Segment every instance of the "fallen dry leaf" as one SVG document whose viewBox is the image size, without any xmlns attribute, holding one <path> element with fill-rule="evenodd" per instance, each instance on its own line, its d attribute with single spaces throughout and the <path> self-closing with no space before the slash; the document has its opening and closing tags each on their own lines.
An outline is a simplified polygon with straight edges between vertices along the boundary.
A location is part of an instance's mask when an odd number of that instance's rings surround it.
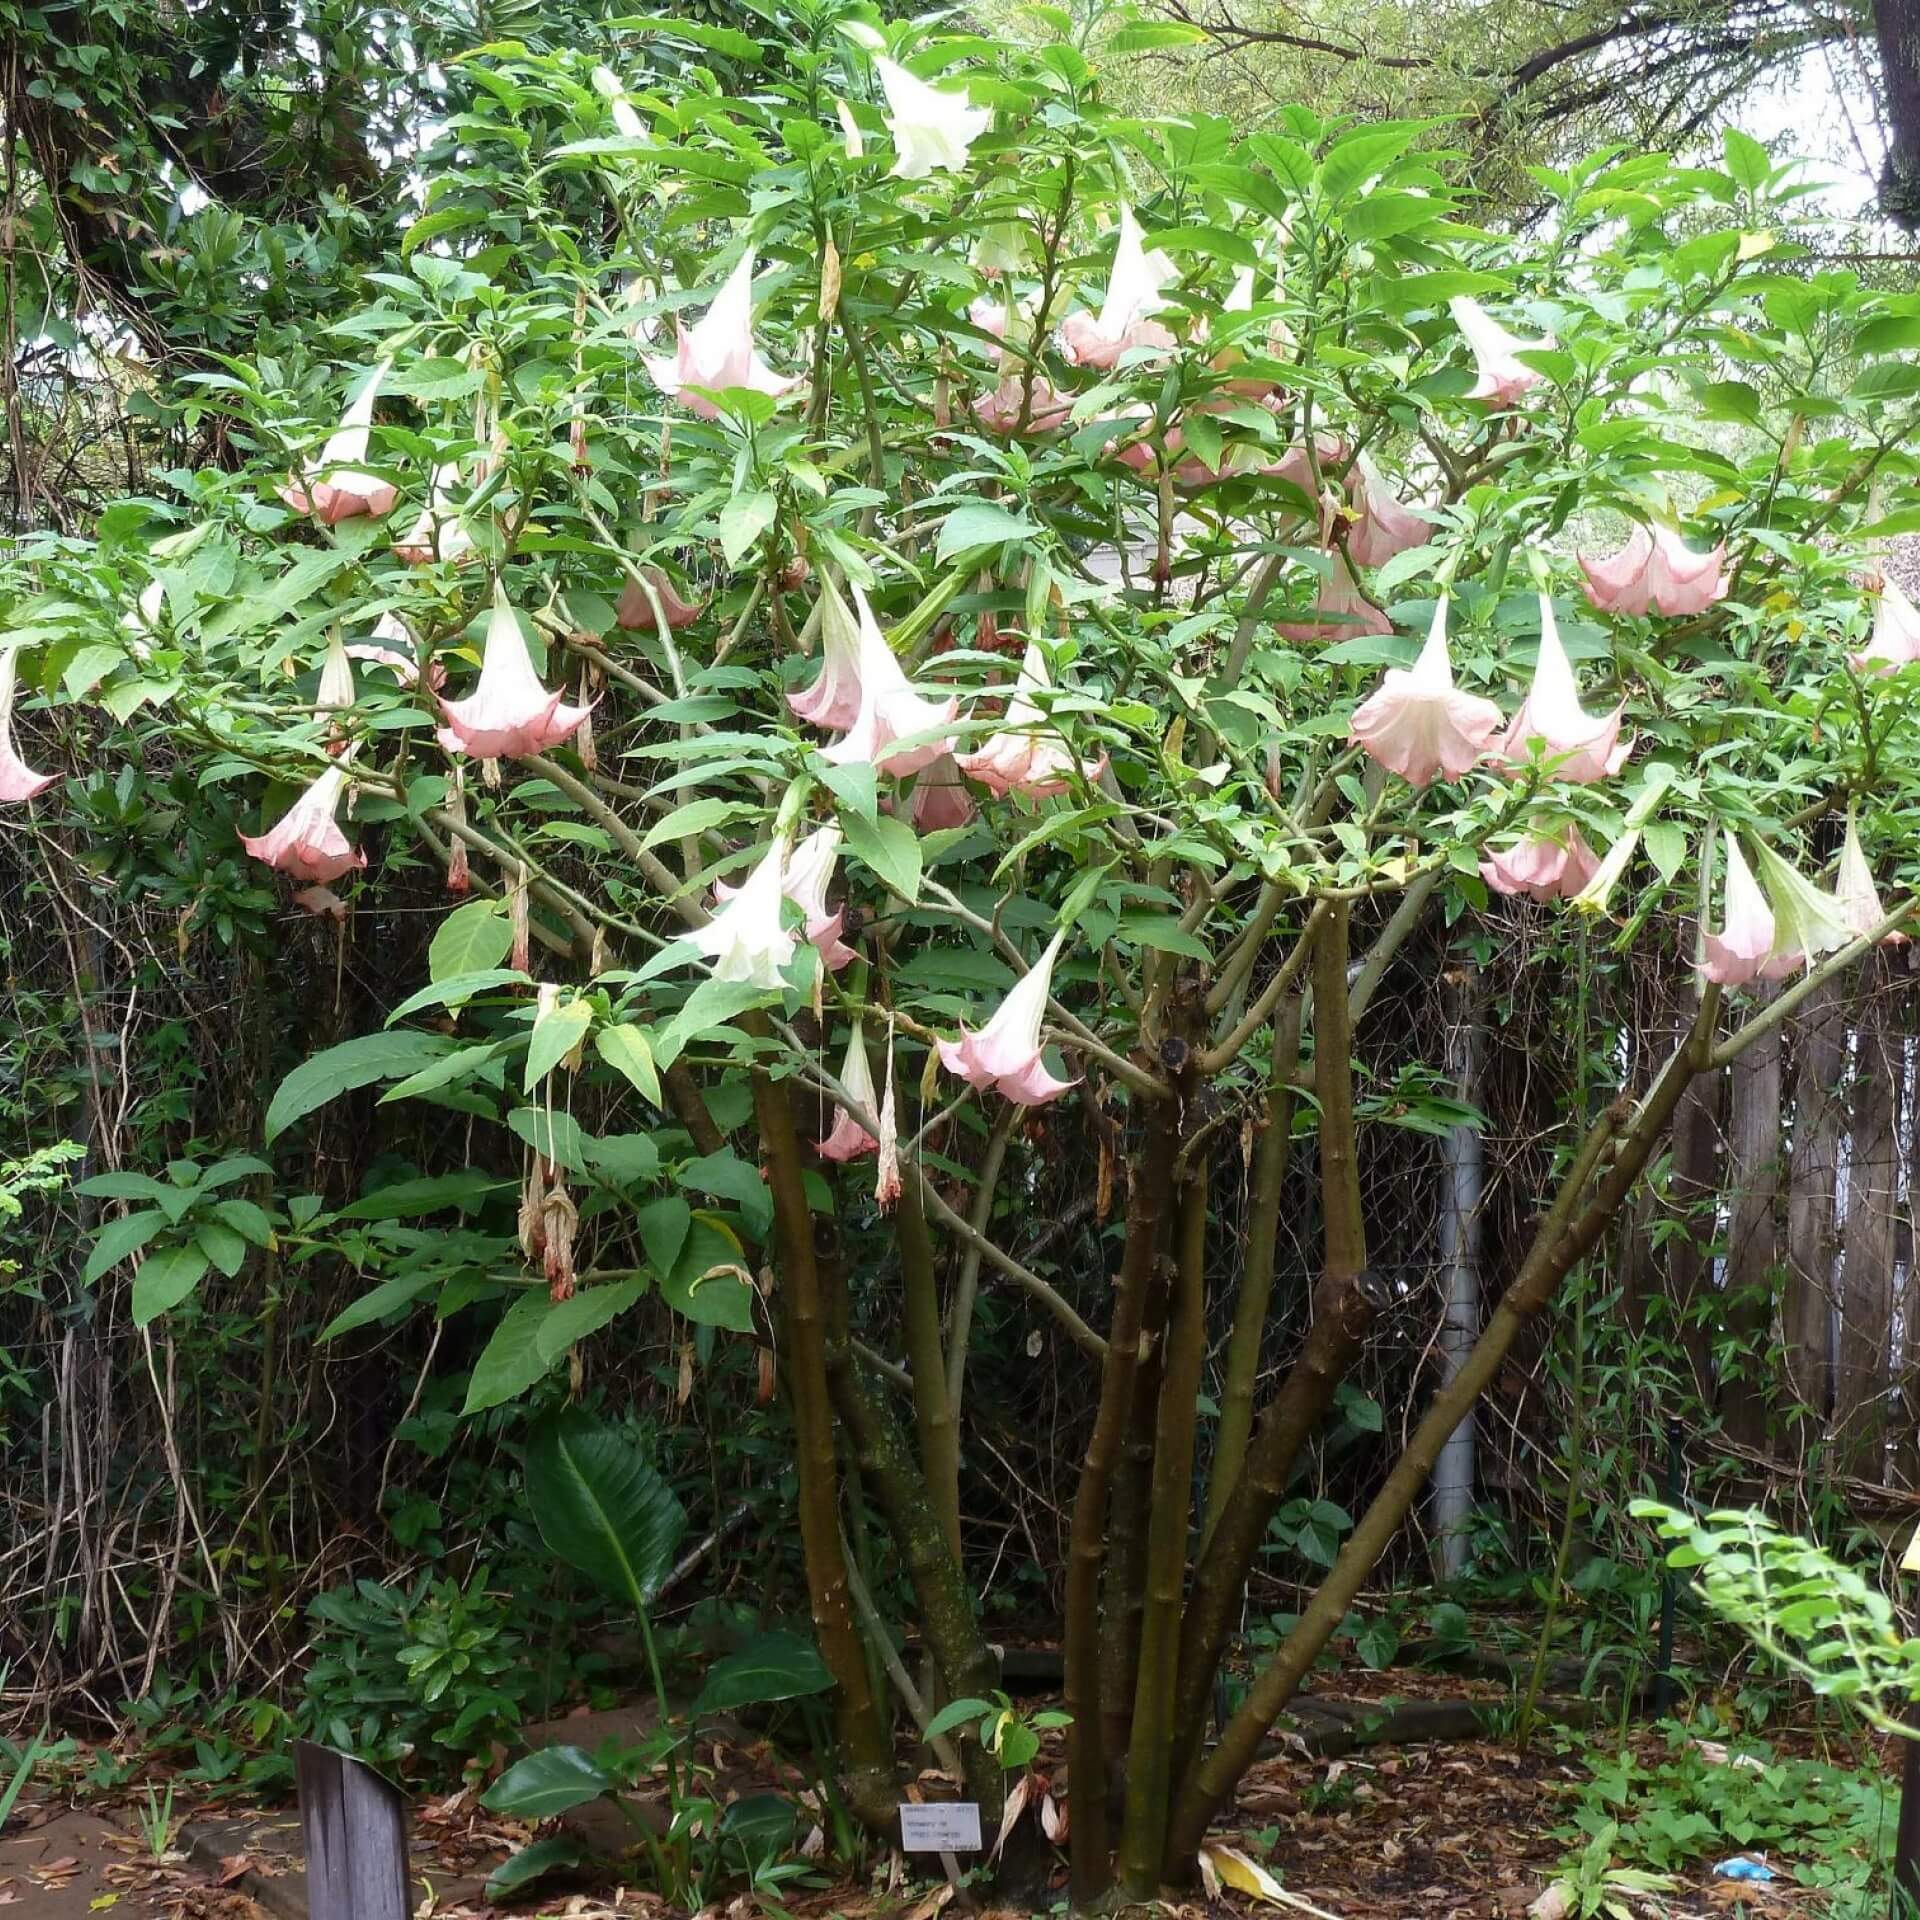
<svg viewBox="0 0 1920 1920">
<path fill-rule="evenodd" d="M 223 1857 L 220 1863 L 220 1870 L 215 1879 L 215 1884 L 224 1887 L 234 1884 L 251 1870 L 252 1861 L 246 1853 Z"/>
</svg>

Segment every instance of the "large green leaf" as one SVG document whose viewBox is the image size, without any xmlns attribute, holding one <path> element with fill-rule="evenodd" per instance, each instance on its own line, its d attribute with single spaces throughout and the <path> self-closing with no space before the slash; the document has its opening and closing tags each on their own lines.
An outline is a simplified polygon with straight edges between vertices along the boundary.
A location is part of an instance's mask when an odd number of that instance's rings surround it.
<svg viewBox="0 0 1920 1920">
<path fill-rule="evenodd" d="M 637 1611 L 646 1611 L 669 1571 L 686 1525 L 686 1514 L 670 1487 L 629 1442 L 577 1406 L 540 1423 L 529 1439 L 526 1457 L 528 1495 L 541 1536 L 550 1549 Z"/>
<path fill-rule="evenodd" d="M 551 1357 L 542 1351 L 539 1336 L 546 1319 L 555 1308 L 544 1288 L 526 1291 L 516 1298 L 503 1316 L 473 1370 L 462 1412 L 472 1414 L 516 1398 L 543 1377 L 551 1363 Z"/>
<path fill-rule="evenodd" d="M 536 1347 L 548 1360 L 557 1360 L 569 1347 L 608 1324 L 644 1297 L 648 1284 L 643 1278 L 584 1287 L 559 1304 L 541 1321 L 536 1334 Z"/>
<path fill-rule="evenodd" d="M 830 1689 L 833 1678 L 812 1642 L 789 1630 L 773 1630 L 762 1635 L 740 1652 L 713 1664 L 696 1705 L 696 1713 L 715 1712 L 815 1695 Z"/>
<path fill-rule="evenodd" d="M 286 1127 L 345 1092 L 415 1072 L 451 1049 L 452 1043 L 446 1036 L 404 1030 L 362 1036 L 336 1045 L 302 1063 L 286 1076 L 273 1096 L 264 1123 L 264 1137 L 270 1144 Z"/>
<path fill-rule="evenodd" d="M 107 1222 L 97 1236 L 82 1275 L 83 1284 L 90 1286 L 114 1266 L 147 1244 L 167 1223 L 166 1215 L 156 1210 L 147 1209 Z"/>
<path fill-rule="evenodd" d="M 538 1749 L 509 1768 L 484 1794 L 482 1802 L 488 1809 L 531 1820 L 546 1820 L 597 1797 L 613 1788 L 613 1781 L 584 1750 L 569 1745 Z"/>
<path fill-rule="evenodd" d="M 553 1870 L 579 1865 L 585 1856 L 580 1844 L 565 1834 L 556 1834 L 537 1841 L 517 1851 L 496 1867 L 486 1882 L 485 1893 L 488 1901 L 499 1902 Z"/>
<path fill-rule="evenodd" d="M 434 983 L 499 968 L 512 947 L 513 933 L 508 916 L 498 901 L 470 901 L 451 912 L 436 930 L 428 952 L 429 979 Z"/>
<path fill-rule="evenodd" d="M 194 1244 L 163 1247 L 147 1254 L 136 1273 L 132 1297 L 132 1311 L 135 1324 L 143 1327 L 159 1315 L 178 1306 L 195 1290 L 210 1264 L 207 1254 Z"/>
</svg>

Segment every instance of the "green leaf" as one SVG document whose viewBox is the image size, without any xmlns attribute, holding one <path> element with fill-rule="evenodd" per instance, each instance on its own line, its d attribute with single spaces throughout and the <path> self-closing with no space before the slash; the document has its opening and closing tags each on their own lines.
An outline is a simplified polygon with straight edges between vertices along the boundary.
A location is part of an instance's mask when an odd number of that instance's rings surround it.
<svg viewBox="0 0 1920 1920">
<path fill-rule="evenodd" d="M 522 1291 L 504 1314 L 474 1368 L 462 1412 L 470 1415 L 518 1397 L 543 1377 L 552 1362 L 540 1349 L 539 1333 L 553 1306 L 544 1288 Z"/>
<path fill-rule="evenodd" d="M 936 551 L 937 560 L 944 562 L 973 549 L 1012 540 L 1031 542 L 1039 538 L 1042 530 L 1026 517 L 995 504 L 972 503 L 959 506 L 949 513 L 942 524 Z"/>
<path fill-rule="evenodd" d="M 346 1306 L 320 1331 L 319 1340 L 326 1343 L 346 1333 L 408 1306 L 438 1278 L 436 1274 L 429 1272 L 390 1278 Z"/>
<path fill-rule="evenodd" d="M 167 1223 L 166 1215 L 156 1210 L 144 1210 L 107 1222 L 97 1235 L 82 1274 L 83 1285 L 91 1286 L 105 1273 L 148 1243 Z"/>
<path fill-rule="evenodd" d="M 529 1437 L 526 1454 L 527 1491 L 541 1536 L 552 1551 L 594 1580 L 606 1592 L 644 1614 L 671 1569 L 687 1515 L 670 1487 L 629 1441 L 576 1406 L 542 1422 Z"/>
<path fill-rule="evenodd" d="M 540 1325 L 536 1335 L 537 1348 L 549 1361 L 558 1360 L 570 1346 L 596 1332 L 638 1302 L 648 1290 L 644 1278 L 582 1288 L 553 1308 Z"/>
<path fill-rule="evenodd" d="M 429 979 L 434 982 L 498 968 L 512 947 L 513 934 L 507 913 L 498 902 L 481 900 L 469 902 L 452 911 L 435 932 L 428 953 Z"/>
<path fill-rule="evenodd" d="M 741 1651 L 713 1664 L 696 1703 L 695 1714 L 704 1714 L 816 1695 L 830 1690 L 833 1678 L 813 1643 L 790 1630 L 775 1630 L 765 1633 Z"/>
<path fill-rule="evenodd" d="M 520 1848 L 493 1870 L 486 1883 L 485 1894 L 489 1902 L 498 1903 L 555 1869 L 579 1865 L 585 1857 L 580 1844 L 565 1834 L 555 1834 Z"/>
<path fill-rule="evenodd" d="M 450 1050 L 452 1042 L 445 1036 L 404 1030 L 362 1036 L 336 1045 L 302 1063 L 286 1076 L 273 1096 L 264 1123 L 264 1138 L 269 1144 L 291 1124 L 342 1094 L 382 1080 L 414 1073 Z"/>
<path fill-rule="evenodd" d="M 646 1030 L 636 1025 L 602 1027 L 595 1035 L 595 1049 L 604 1062 L 622 1075 L 646 1099 L 657 1108 L 663 1105 L 662 1089 Z"/>
<path fill-rule="evenodd" d="M 78 700 L 91 691 L 104 677 L 125 660 L 126 654 L 120 646 L 102 643 L 81 646 L 66 664 L 61 676 L 62 685 L 71 699 Z"/>
<path fill-rule="evenodd" d="M 716 520 L 723 554 L 729 566 L 736 566 L 775 519 L 776 501 L 772 492 L 762 489 L 732 497 L 722 508 Z"/>
<path fill-rule="evenodd" d="M 195 1245 L 174 1245 L 147 1253 L 136 1273 L 132 1297 L 133 1320 L 137 1326 L 145 1326 L 158 1316 L 182 1304 L 194 1291 L 210 1265 L 207 1254 Z"/>
<path fill-rule="evenodd" d="M 486 1076 L 497 1085 L 503 1076 L 499 1074 L 488 1075 L 487 1070 L 504 1049 L 502 1042 L 486 1042 L 458 1048 L 436 1060 L 427 1067 L 390 1087 L 380 1097 L 380 1105 L 424 1095 Z"/>
<path fill-rule="evenodd" d="M 1766 148 L 1750 136 L 1730 126 L 1722 130 L 1723 151 L 1728 172 L 1738 186 L 1750 192 L 1757 191 L 1765 186 L 1772 176 L 1772 163 Z"/>
<path fill-rule="evenodd" d="M 777 1002 L 778 996 L 749 982 L 722 980 L 710 976 L 701 980 L 671 1020 L 659 1032 L 653 1043 L 655 1061 L 661 1068 L 669 1067 L 688 1043 L 705 1037 L 743 1011 Z"/>
<path fill-rule="evenodd" d="M 708 1215 L 693 1216 L 685 1245 L 671 1270 L 662 1277 L 659 1291 L 670 1307 L 695 1324 L 712 1326 L 740 1333 L 753 1332 L 755 1292 L 743 1272 L 743 1250 L 737 1241 Z"/>
<path fill-rule="evenodd" d="M 476 995 L 501 987 L 532 984 L 530 976 L 518 969 L 490 968 L 438 978 L 406 998 L 388 1014 L 385 1024 L 390 1028 L 414 1013 L 426 1008 L 444 1005 L 457 1008 Z"/>
<path fill-rule="evenodd" d="M 686 1242 L 692 1216 L 688 1202 L 670 1194 L 637 1209 L 635 1218 L 648 1259 L 657 1273 L 664 1275 L 672 1271 Z"/>
<path fill-rule="evenodd" d="M 557 1162 L 571 1172 L 585 1176 L 589 1173 L 590 1139 L 569 1113 L 540 1107 L 521 1107 L 509 1114 L 507 1122 L 510 1131 L 545 1158 Z"/>
<path fill-rule="evenodd" d="M 386 1185 L 342 1207 L 337 1217 L 348 1220 L 379 1221 L 412 1218 L 454 1207 L 465 1213 L 476 1208 L 485 1196 L 508 1185 L 506 1181 L 476 1168 L 464 1168 L 452 1173 L 402 1180 Z"/>
<path fill-rule="evenodd" d="M 998 1711 L 993 1703 L 975 1698 L 966 1698 L 953 1701 L 936 1714 L 925 1730 L 923 1738 L 931 1740 L 976 1719 L 984 1718 Z"/>
<path fill-rule="evenodd" d="M 669 840 L 703 834 L 757 810 L 748 804 L 703 796 L 679 806 L 656 823 L 641 841 L 643 851 Z"/>
<path fill-rule="evenodd" d="M 195 1242 L 208 1259 L 225 1277 L 232 1278 L 238 1274 L 246 1259 L 248 1248 L 246 1240 L 231 1228 L 215 1220 L 202 1219 L 195 1228 Z"/>
<path fill-rule="evenodd" d="M 528 1050 L 523 1077 L 523 1091 L 530 1094 L 583 1039 L 592 1018 L 592 1006 L 584 999 L 577 998 L 570 1001 L 543 1006 L 537 1016 Z"/>
<path fill-rule="evenodd" d="M 681 1186 L 733 1202 L 740 1207 L 750 1231 L 763 1238 L 772 1221 L 771 1191 L 757 1168 L 729 1150 L 724 1149 L 683 1163 L 678 1175 Z"/>
<path fill-rule="evenodd" d="M 908 822 L 894 815 L 877 815 L 869 820 L 857 813 L 841 813 L 840 818 L 848 848 L 905 902 L 915 904 L 921 877 L 922 857 L 919 839 Z"/>
<path fill-rule="evenodd" d="M 487 1809 L 534 1821 L 552 1818 L 612 1790 L 614 1782 L 585 1751 L 569 1745 L 539 1749 L 508 1768 L 481 1798 Z"/>
</svg>

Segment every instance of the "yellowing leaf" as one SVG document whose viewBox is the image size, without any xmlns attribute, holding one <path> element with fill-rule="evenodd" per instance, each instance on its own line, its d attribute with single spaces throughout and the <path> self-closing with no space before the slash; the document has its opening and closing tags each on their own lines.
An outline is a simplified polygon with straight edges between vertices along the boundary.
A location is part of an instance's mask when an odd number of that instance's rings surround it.
<svg viewBox="0 0 1920 1920">
<path fill-rule="evenodd" d="M 1240 1850 L 1222 1843 L 1208 1842 L 1200 1848 L 1199 1859 L 1203 1880 L 1211 1889 L 1226 1886 L 1266 1903 L 1315 1916 L 1315 1920 L 1338 1920 L 1332 1915 L 1285 1889 L 1271 1872 Z"/>
</svg>

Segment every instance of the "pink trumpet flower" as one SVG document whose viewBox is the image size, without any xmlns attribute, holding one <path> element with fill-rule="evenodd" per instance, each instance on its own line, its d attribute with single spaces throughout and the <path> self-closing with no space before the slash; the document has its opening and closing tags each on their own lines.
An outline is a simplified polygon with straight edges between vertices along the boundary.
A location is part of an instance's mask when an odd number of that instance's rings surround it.
<svg viewBox="0 0 1920 1920">
<path fill-rule="evenodd" d="M 438 736 L 448 752 L 463 752 L 480 759 L 508 758 L 539 752 L 567 739 L 587 716 L 588 708 L 564 704 L 564 689 L 549 693 L 536 674 L 518 619 L 506 598 L 503 586 L 497 581 L 484 643 L 480 679 L 473 693 L 460 702 L 440 700 L 446 723 Z"/>
<path fill-rule="evenodd" d="M 698 622 L 705 610 L 704 603 L 691 603 L 681 597 L 674 583 L 662 569 L 648 565 L 640 568 L 658 599 L 669 630 L 678 631 Z M 619 595 L 615 610 L 616 624 L 623 630 L 653 630 L 657 624 L 652 601 L 639 582 L 629 579 Z"/>
<path fill-rule="evenodd" d="M 1575 826 L 1569 824 L 1555 833 L 1530 835 L 1505 852 L 1483 855 L 1479 871 L 1491 889 L 1505 895 L 1522 895 L 1541 903 L 1573 898 L 1585 888 L 1601 864 Z"/>
<path fill-rule="evenodd" d="M 367 865 L 365 854 L 351 846 L 334 818 L 345 783 L 345 772 L 336 766 L 321 773 L 272 829 L 258 836 L 240 835 L 243 846 L 252 857 L 303 882 L 325 885 Z"/>
<path fill-rule="evenodd" d="M 1115 255 L 1104 300 L 1097 316 L 1085 311 L 1073 313 L 1062 324 L 1059 337 L 1062 355 L 1070 365 L 1112 370 L 1124 353 L 1137 349 L 1169 350 L 1177 344 L 1171 332 L 1150 317 L 1163 307 L 1162 289 L 1180 275 L 1177 266 L 1161 251 L 1146 252 L 1132 209 L 1122 204 Z"/>
<path fill-rule="evenodd" d="M 843 1163 L 876 1151 L 880 1143 L 845 1107 L 836 1106 L 833 1123 L 826 1137 L 816 1142 L 816 1150 L 823 1159 Z M 866 1052 L 861 1022 L 855 1020 L 838 1077 L 841 1085 L 867 1113 L 877 1113 L 879 1105 Z"/>
<path fill-rule="evenodd" d="M 917 775 L 908 804 L 908 820 L 920 832 L 932 832 L 963 826 L 975 815 L 976 807 L 954 755 L 940 755 Z"/>
<path fill-rule="evenodd" d="M 844 925 L 844 910 L 830 907 L 826 897 L 836 866 L 841 834 L 839 828 L 828 824 L 802 840 L 787 858 L 782 883 L 783 896 L 801 909 L 804 917 L 806 938 L 817 948 L 824 968 L 836 972 L 856 958 L 855 951 L 839 939 Z M 716 881 L 715 897 L 724 902 L 736 898 L 741 889 Z"/>
<path fill-rule="evenodd" d="M 1056 1079 L 1044 1066 L 1040 1028 L 1046 1006 L 1052 971 L 1065 935 L 1057 933 L 1037 964 L 1012 988 L 984 1028 L 957 1041 L 935 1041 L 945 1068 L 978 1089 L 994 1088 L 1018 1106 L 1045 1105 L 1078 1083 Z"/>
<path fill-rule="evenodd" d="M 1413 669 L 1387 669 L 1380 688 L 1354 711 L 1350 734 L 1376 762 L 1423 788 L 1440 774 L 1458 780 L 1482 758 L 1503 717 L 1493 701 L 1459 692 L 1455 687 L 1446 635 L 1448 601 L 1444 596 L 1438 601 L 1427 641 Z"/>
<path fill-rule="evenodd" d="M 311 513 L 327 527 L 357 516 L 380 517 L 391 511 L 398 497 L 395 486 L 365 470 L 374 404 L 386 370 L 383 364 L 369 377 L 315 460 L 278 492 L 282 500 L 296 512 Z"/>
<path fill-rule="evenodd" d="M 996 387 L 972 401 L 972 409 L 982 428 L 999 435 L 1029 435 L 1054 430 L 1066 420 L 1072 409 L 1072 396 L 1060 394 L 1044 376 L 1035 371 L 1032 379 L 1030 408 L 1026 375 L 1018 368 L 1004 371 Z"/>
<path fill-rule="evenodd" d="M 442 464 L 434 469 L 427 501 L 406 533 L 394 542 L 393 553 L 405 564 L 416 567 L 437 561 L 465 564 L 475 557 L 477 550 L 463 519 L 454 510 L 453 503 L 462 491 L 462 475 L 458 462 Z"/>
<path fill-rule="evenodd" d="M 1573 669 L 1560 639 L 1550 597 L 1540 594 L 1541 634 L 1536 669 L 1527 698 L 1509 726 L 1497 750 L 1500 756 L 1514 766 L 1529 764 L 1536 744 L 1554 779 L 1573 784 L 1590 784 L 1619 772 L 1632 748 L 1618 740 L 1625 701 L 1605 717 L 1591 716 L 1582 708 Z"/>
<path fill-rule="evenodd" d="M 750 983 L 770 991 L 783 986 L 782 970 L 791 962 L 798 942 L 783 925 L 781 910 L 788 848 L 784 837 L 779 837 L 740 887 L 725 891 L 724 903 L 707 923 L 686 936 L 710 961 L 716 979 Z"/>
<path fill-rule="evenodd" d="M 1381 565 L 1403 552 L 1427 543 L 1433 530 L 1426 519 L 1405 505 L 1385 476 L 1365 452 L 1359 454 L 1348 486 L 1351 494 L 1356 477 L 1358 516 L 1347 535 L 1346 551 L 1358 566 L 1371 567 Z"/>
<path fill-rule="evenodd" d="M 718 406 L 706 395 L 747 388 L 779 399 L 799 383 L 796 379 L 778 375 L 759 358 L 752 335 L 752 285 L 755 255 L 748 249 L 712 301 L 702 319 L 690 329 L 678 321 L 676 354 L 670 358 L 648 356 L 643 363 L 658 390 L 679 400 L 701 419 L 718 418 Z"/>
<path fill-rule="evenodd" d="M 1727 868 L 1722 931 L 1716 935 L 1701 924 L 1704 957 L 1698 965 L 1705 979 L 1723 985 L 1742 985 L 1764 976 L 1775 945 L 1775 917 L 1746 863 L 1734 832 L 1726 830 Z"/>
<path fill-rule="evenodd" d="M 1700 613 L 1724 595 L 1725 542 L 1704 554 L 1693 552 L 1672 528 L 1636 525 L 1623 549 L 1603 559 L 1579 555 L 1588 600 L 1601 611 L 1641 616 L 1651 611 L 1670 616 Z"/>
<path fill-rule="evenodd" d="M 1294 641 L 1339 640 L 1370 634 L 1392 634 L 1392 622 L 1362 592 L 1347 556 L 1334 549 L 1328 555 L 1328 572 L 1322 577 L 1311 618 L 1275 621 L 1277 632 Z"/>
<path fill-rule="evenodd" d="M 1045 657 L 1037 645 L 1030 642 L 1004 716 L 1004 730 L 991 735 L 979 749 L 955 757 L 958 770 L 999 797 L 1016 792 L 1031 798 L 1053 797 L 1068 791 L 1075 773 L 1088 782 L 1098 778 L 1107 761 L 1104 753 L 1090 766 L 1044 730 L 1048 718 L 1033 696 L 1053 690 Z"/>
<path fill-rule="evenodd" d="M 1920 660 L 1920 610 L 1891 579 L 1884 580 L 1877 601 L 1871 637 L 1866 649 L 1848 654 L 1850 663 L 1857 672 L 1884 674 Z"/>
<path fill-rule="evenodd" d="M 1887 917 L 1870 868 L 1860 843 L 1853 815 L 1849 812 L 1838 869 L 1835 892 L 1842 920 L 1852 936 L 1859 937 L 1872 934 Z M 1907 944 L 1910 936 L 1896 928 L 1884 936 L 1880 944 L 1887 946 Z"/>
<path fill-rule="evenodd" d="M 24 803 L 57 782 L 59 775 L 36 773 L 21 759 L 14 741 L 12 718 L 16 688 L 18 645 L 0 650 L 0 803 Z"/>
<path fill-rule="evenodd" d="M 935 171 L 960 171 L 966 166 L 969 147 L 991 125 L 992 109 L 972 107 L 965 93 L 936 88 L 890 60 L 876 55 L 873 62 L 888 104 L 886 123 L 897 150 L 891 176 L 908 180 L 922 179 Z"/>
<path fill-rule="evenodd" d="M 419 679 L 415 638 L 398 616 L 389 611 L 381 616 L 374 627 L 374 643 L 349 643 L 344 650 L 348 658 L 384 667 L 392 673 L 402 686 L 413 686 Z M 445 685 L 446 669 L 437 659 L 429 664 L 428 681 L 436 691 Z"/>
<path fill-rule="evenodd" d="M 821 630 L 821 669 L 812 684 L 802 691 L 787 694 L 789 707 L 801 719 L 826 729 L 842 732 L 853 727 L 859 714 L 861 694 L 860 661 L 860 629 L 830 579 L 822 577 Z"/>
<path fill-rule="evenodd" d="M 1774 940 L 1760 972 L 1763 979 L 1780 979 L 1822 955 L 1846 945 L 1852 937 L 1840 902 L 1803 877 L 1789 862 L 1764 842 L 1755 842 L 1760 884 L 1770 909 L 1774 926 Z"/>
<path fill-rule="evenodd" d="M 1476 363 L 1477 381 L 1466 397 L 1507 407 L 1544 377 L 1518 360 L 1518 352 L 1552 349 L 1554 343 L 1550 335 L 1534 342 L 1520 339 L 1495 322 L 1475 300 L 1466 296 L 1456 296 L 1448 303 L 1452 317 L 1469 344 Z"/>
<path fill-rule="evenodd" d="M 870 764 L 879 772 L 903 776 L 921 770 L 952 748 L 951 736 L 940 732 L 952 723 L 958 710 L 958 698 L 950 697 L 938 705 L 916 694 L 877 624 L 862 590 L 856 584 L 853 589 L 858 614 L 857 671 L 860 698 L 853 723 L 842 739 L 823 750 L 822 757 L 834 765 Z M 894 743 L 918 737 L 913 745 L 899 746 Z"/>
</svg>

